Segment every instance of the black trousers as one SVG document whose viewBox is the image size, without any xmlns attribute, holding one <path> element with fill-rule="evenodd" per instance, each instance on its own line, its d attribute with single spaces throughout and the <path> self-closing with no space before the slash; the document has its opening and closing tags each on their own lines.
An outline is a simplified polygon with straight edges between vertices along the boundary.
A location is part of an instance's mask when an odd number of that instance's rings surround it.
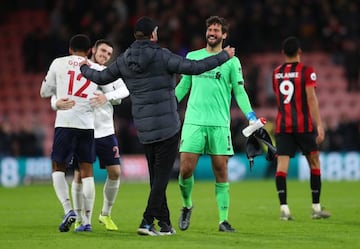
<svg viewBox="0 0 360 249">
<path fill-rule="evenodd" d="M 159 225 L 166 223 L 167 225 L 171 225 L 170 214 L 168 207 L 166 193 L 167 186 L 171 175 L 174 162 L 178 152 L 179 138 L 179 132 L 175 135 L 167 140 L 150 144 L 145 144 L 145 154 L 147 159 L 150 181 L 150 192 L 148 198 L 147 206 L 143 215 L 143 217 L 147 222 L 149 224 L 153 223 L 156 218 L 159 222 Z"/>
</svg>

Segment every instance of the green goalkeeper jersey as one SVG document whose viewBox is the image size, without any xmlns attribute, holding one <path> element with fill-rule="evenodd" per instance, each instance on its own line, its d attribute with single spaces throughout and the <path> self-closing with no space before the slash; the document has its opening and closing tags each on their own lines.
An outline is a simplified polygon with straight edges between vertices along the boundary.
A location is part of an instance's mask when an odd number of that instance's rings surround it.
<svg viewBox="0 0 360 249">
<path fill-rule="evenodd" d="M 180 102 L 191 88 L 186 110 L 184 124 L 190 124 L 212 126 L 230 127 L 230 109 L 232 93 L 233 91 L 237 104 L 245 115 L 252 111 L 248 96 L 244 88 L 244 81 L 240 62 L 238 58 L 235 56 L 223 64 L 211 70 L 199 75 L 183 75 L 175 91 L 177 99 Z M 195 60 L 199 60 L 212 55 L 204 48 L 199 50 L 194 51 L 187 54 L 187 58 Z"/>
</svg>

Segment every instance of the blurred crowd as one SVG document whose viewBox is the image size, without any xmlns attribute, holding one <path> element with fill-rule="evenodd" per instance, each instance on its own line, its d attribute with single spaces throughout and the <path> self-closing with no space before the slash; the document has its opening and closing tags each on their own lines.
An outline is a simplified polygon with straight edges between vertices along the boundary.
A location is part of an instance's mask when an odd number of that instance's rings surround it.
<svg viewBox="0 0 360 249">
<path fill-rule="evenodd" d="M 160 43 L 172 51 L 184 56 L 188 51 L 202 47 L 204 43 L 205 21 L 210 15 L 219 15 L 227 18 L 230 24 L 230 34 L 227 42 L 236 48 L 239 56 L 245 56 L 256 52 L 279 51 L 282 39 L 289 35 L 296 35 L 301 37 L 303 49 L 307 51 L 321 50 L 333 54 L 335 63 L 342 63 L 349 68 L 349 77 L 354 77 L 358 70 L 354 65 L 359 65 L 359 50 L 359 33 L 360 5 L 358 1 L 340 0 L 260 0 L 227 1 L 223 2 L 209 0 L 130 0 L 73 0 L 37 1 L 16 0 L 11 2 L 20 2 L 22 7 L 36 3 L 46 8 L 50 16 L 50 21 L 48 30 L 35 29 L 24 43 L 25 48 L 29 47 L 36 48 L 30 51 L 25 49 L 25 55 L 43 57 L 38 59 L 43 63 L 37 70 L 45 70 L 52 59 L 58 56 L 67 54 L 68 37 L 76 33 L 87 33 L 93 41 L 103 38 L 107 38 L 115 42 L 118 52 L 123 52 L 133 40 L 132 27 L 139 16 L 146 15 L 152 17 L 159 22 L 159 31 Z"/>
<path fill-rule="evenodd" d="M 224 16 L 230 24 L 230 31 L 227 43 L 236 47 L 237 55 L 245 63 L 247 57 L 254 53 L 279 52 L 282 39 L 289 35 L 295 35 L 301 38 L 303 49 L 307 51 L 321 51 L 331 53 L 334 63 L 344 66 L 348 84 L 348 91 L 360 91 L 359 75 L 360 59 L 359 45 L 360 35 L 360 2 L 348 0 L 235 0 L 224 1 L 202 0 L 56 0 L 52 1 L 40 0 L 14 0 L 3 2 L 0 14 L 5 12 L 22 8 L 33 9 L 43 9 L 47 11 L 50 21 L 46 29 L 37 27 L 25 37 L 23 44 L 23 53 L 25 70 L 30 73 L 45 72 L 52 60 L 56 57 L 68 54 L 68 40 L 73 34 L 82 33 L 89 35 L 92 41 L 104 38 L 109 39 L 116 44 L 113 59 L 128 47 L 134 39 L 132 34 L 133 26 L 138 17 L 145 15 L 152 17 L 159 22 L 159 38 L 161 45 L 184 57 L 187 52 L 204 46 L 205 20 L 212 15 Z M 130 100 L 128 99 L 114 109 L 116 114 L 115 119 L 122 153 L 142 153 L 142 146 L 138 143 L 131 119 L 130 106 Z M 342 150 L 348 147 L 359 150 L 359 142 L 354 142 L 354 136 L 359 137 L 359 123 L 349 124 L 343 119 L 343 123 L 329 126 L 328 138 L 322 149 L 327 150 Z M 243 63 L 246 80 L 256 78 L 257 70 Z M 232 125 L 234 134 L 239 134 L 245 122 L 238 118 L 233 118 Z M 241 135 L 236 135 L 234 141 L 236 152 L 243 151 Z M 254 100 L 254 106 L 257 106 L 256 99 L 256 84 L 252 89 L 248 89 L 250 98 Z M 6 124 L 0 124 L 1 142 L 7 144 L 2 138 L 6 133 Z"/>
<path fill-rule="evenodd" d="M 44 156 L 43 143 L 46 134 L 37 120 L 34 119 L 30 116 L 26 116 L 22 121 L 17 123 L 14 125 L 11 121 L 7 119 L 3 119 L 0 123 L 0 157 L 14 156 L 15 157 L 39 157 Z"/>
</svg>

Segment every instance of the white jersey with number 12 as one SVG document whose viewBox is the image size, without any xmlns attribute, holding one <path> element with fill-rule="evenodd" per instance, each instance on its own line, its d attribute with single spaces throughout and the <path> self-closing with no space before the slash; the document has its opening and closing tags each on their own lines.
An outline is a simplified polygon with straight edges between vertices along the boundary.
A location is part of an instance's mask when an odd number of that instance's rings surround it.
<svg viewBox="0 0 360 249">
<path fill-rule="evenodd" d="M 74 107 L 68 110 L 58 110 L 56 116 L 55 127 L 64 127 L 84 129 L 94 129 L 94 110 L 91 106 L 89 100 L 90 98 L 94 97 L 94 93 L 97 89 L 98 86 L 94 83 L 82 76 L 80 70 L 79 63 L 84 60 L 84 57 L 73 55 L 62 57 L 56 59 L 52 62 L 41 87 L 41 97 L 50 97 L 55 94 L 59 98 L 69 98 L 75 101 Z M 90 62 L 92 68 L 100 69 L 98 64 Z"/>
</svg>

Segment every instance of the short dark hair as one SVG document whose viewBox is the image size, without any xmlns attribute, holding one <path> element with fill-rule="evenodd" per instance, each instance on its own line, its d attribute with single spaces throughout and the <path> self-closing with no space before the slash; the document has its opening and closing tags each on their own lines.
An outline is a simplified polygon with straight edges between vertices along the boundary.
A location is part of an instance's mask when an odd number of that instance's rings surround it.
<svg viewBox="0 0 360 249">
<path fill-rule="evenodd" d="M 228 33 L 229 27 L 229 26 L 225 18 L 217 16 L 213 16 L 209 17 L 206 21 L 206 26 L 207 28 L 212 25 L 215 24 L 220 24 L 222 27 L 222 33 Z"/>
<path fill-rule="evenodd" d="M 100 39 L 96 41 L 94 45 L 95 49 L 96 48 L 102 44 L 105 44 L 111 47 L 112 48 L 114 48 L 114 44 L 110 41 L 105 39 Z"/>
<path fill-rule="evenodd" d="M 292 36 L 285 39 L 282 44 L 282 48 L 286 56 L 291 57 L 296 55 L 298 51 L 301 47 L 300 45 L 300 41 L 296 37 Z"/>
<path fill-rule="evenodd" d="M 134 34 L 136 39 L 146 39 L 150 38 L 151 35 L 157 25 L 155 21 L 152 19 L 146 16 L 142 16 L 144 17 L 139 18 L 136 23 L 134 27 Z"/>
<path fill-rule="evenodd" d="M 88 52 L 90 48 L 91 50 L 91 45 L 90 40 L 88 36 L 83 34 L 77 34 L 70 39 L 69 46 L 74 52 Z"/>
</svg>

